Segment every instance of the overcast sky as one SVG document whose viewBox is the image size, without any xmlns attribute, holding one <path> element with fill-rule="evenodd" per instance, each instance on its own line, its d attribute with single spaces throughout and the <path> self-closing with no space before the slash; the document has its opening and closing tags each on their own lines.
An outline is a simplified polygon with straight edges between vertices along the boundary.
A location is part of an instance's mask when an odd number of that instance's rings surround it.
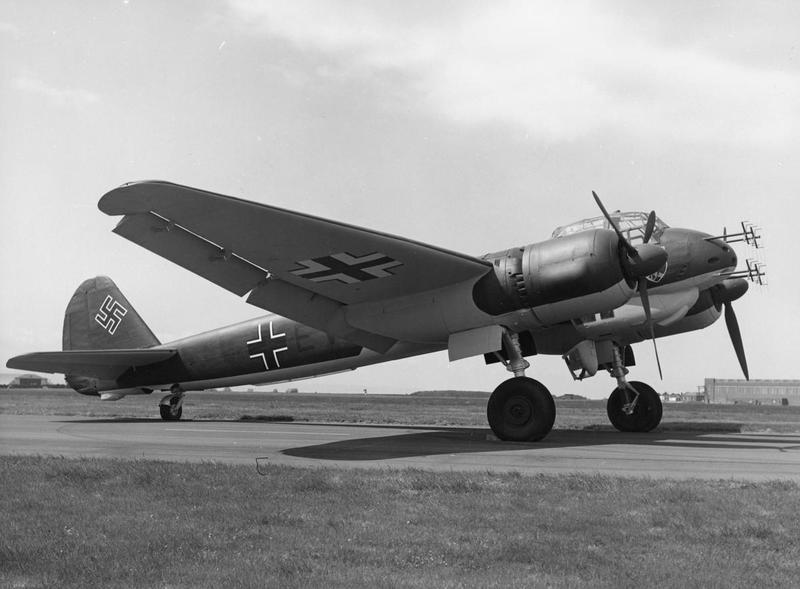
<svg viewBox="0 0 800 589">
<path fill-rule="evenodd" d="M 764 227 L 770 286 L 752 290 L 735 305 L 753 378 L 800 378 L 800 286 L 795 249 L 800 189 L 800 2 L 423 2 L 87 1 L 79 3 L 0 0 L 0 271 L 0 361 L 25 352 L 60 349 L 63 312 L 68 299 L 83 278 L 109 274 L 163 342 L 263 314 L 231 294 L 111 233 L 117 219 L 100 214 L 95 205 L 103 193 L 129 180 L 162 179 L 357 224 L 475 255 L 544 240 L 556 226 L 599 214 L 590 195 L 596 189 L 609 209 L 655 210 L 667 224 L 718 233 L 746 218 Z M 444 353 L 303 383 L 300 390 L 400 392 L 434 388 L 491 389 L 509 375 L 478 357 L 449 364 Z M 708 329 L 658 341 L 665 381 L 659 382 L 649 342 L 638 346 L 633 379 L 649 381 L 658 390 L 695 390 L 705 377 L 737 378 L 741 371 L 721 320 Z M 607 396 L 615 383 L 605 375 L 574 384 L 560 357 L 535 357 L 528 374 L 543 381 L 555 393 Z M 739 247 L 740 259 L 755 254 Z"/>
</svg>

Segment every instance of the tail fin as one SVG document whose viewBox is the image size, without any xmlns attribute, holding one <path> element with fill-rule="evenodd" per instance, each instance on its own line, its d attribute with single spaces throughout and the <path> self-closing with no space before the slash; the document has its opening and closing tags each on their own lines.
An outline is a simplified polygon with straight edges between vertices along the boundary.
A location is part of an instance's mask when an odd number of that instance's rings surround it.
<svg viewBox="0 0 800 589">
<path fill-rule="evenodd" d="M 153 333 L 111 279 L 102 275 L 84 281 L 75 292 L 70 301 L 65 312 L 62 350 L 85 350 L 128 349 L 149 347 L 160 343 Z"/>
</svg>

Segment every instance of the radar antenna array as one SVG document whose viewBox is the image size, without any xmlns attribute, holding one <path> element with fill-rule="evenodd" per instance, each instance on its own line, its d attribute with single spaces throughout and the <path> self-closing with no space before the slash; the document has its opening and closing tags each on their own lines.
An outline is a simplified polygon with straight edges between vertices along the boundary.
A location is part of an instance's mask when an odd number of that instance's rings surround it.
<svg viewBox="0 0 800 589">
<path fill-rule="evenodd" d="M 757 249 L 763 247 L 760 241 L 762 237 L 760 233 L 761 229 L 748 221 L 743 221 L 740 223 L 742 231 L 736 233 L 728 234 L 726 228 L 723 229 L 723 235 L 715 236 L 704 238 L 708 241 L 721 239 L 727 243 L 736 243 L 743 242 Z"/>
<path fill-rule="evenodd" d="M 746 265 L 746 269 L 735 271 L 727 274 L 724 276 L 731 278 L 745 278 L 749 280 L 753 283 L 757 283 L 762 286 L 767 284 L 766 273 L 766 264 L 758 260 L 752 259 L 748 259 L 745 261 Z"/>
<path fill-rule="evenodd" d="M 726 228 L 723 229 L 723 235 L 705 238 L 708 241 L 721 239 L 727 243 L 743 243 L 757 250 L 763 250 L 764 246 L 762 242 L 761 228 L 748 221 L 741 221 L 741 231 L 736 233 L 728 234 Z M 726 277 L 733 278 L 744 278 L 755 284 L 762 285 L 767 285 L 766 272 L 766 264 L 761 260 L 753 258 L 749 258 L 745 260 L 746 268 L 725 274 Z"/>
</svg>

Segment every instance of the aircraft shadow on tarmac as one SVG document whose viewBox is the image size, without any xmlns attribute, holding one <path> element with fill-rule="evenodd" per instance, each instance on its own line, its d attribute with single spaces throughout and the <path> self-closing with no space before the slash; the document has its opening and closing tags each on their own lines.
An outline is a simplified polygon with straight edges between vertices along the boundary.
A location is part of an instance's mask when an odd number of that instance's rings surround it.
<svg viewBox="0 0 800 589">
<path fill-rule="evenodd" d="M 507 442 L 496 440 L 488 429 L 452 428 L 395 435 L 352 439 L 288 449 L 281 452 L 285 455 L 323 460 L 350 461 L 368 461 L 450 454 L 521 451 L 535 452 L 561 448 L 610 445 L 628 445 L 710 449 L 719 448 L 732 450 L 772 448 L 776 451 L 800 450 L 800 436 L 788 434 L 759 435 L 757 439 L 740 433 L 739 429 L 724 428 L 729 424 L 704 424 L 714 426 L 712 432 L 694 431 L 670 431 L 646 433 L 621 433 L 615 430 L 553 430 L 544 440 L 533 443 Z"/>
<path fill-rule="evenodd" d="M 382 430 L 388 432 L 402 430 L 404 434 L 368 436 L 286 449 L 280 452 L 289 456 L 332 461 L 372 461 L 451 454 L 458 454 L 521 451 L 535 452 L 562 448 L 615 445 L 656 446 L 667 448 L 727 449 L 734 451 L 745 449 L 770 449 L 781 452 L 800 451 L 800 434 L 770 432 L 756 434 L 742 432 L 743 424 L 727 422 L 663 423 L 656 431 L 648 433 L 621 433 L 607 425 L 589 426 L 583 429 L 555 429 L 542 441 L 530 443 L 522 442 L 505 442 L 496 439 L 488 428 L 417 426 L 393 424 L 359 424 L 313 423 L 297 421 L 221 419 L 186 419 L 172 423 L 177 429 L 182 424 L 239 424 L 271 426 L 277 424 L 290 427 L 334 427 Z M 68 420 L 69 423 L 134 423 L 162 425 L 166 422 L 158 418 L 118 418 Z"/>
</svg>

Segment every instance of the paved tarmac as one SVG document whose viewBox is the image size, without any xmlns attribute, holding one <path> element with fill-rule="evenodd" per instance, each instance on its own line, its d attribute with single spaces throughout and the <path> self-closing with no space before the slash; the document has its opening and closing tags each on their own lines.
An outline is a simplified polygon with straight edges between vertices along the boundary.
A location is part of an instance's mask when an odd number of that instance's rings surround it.
<svg viewBox="0 0 800 589">
<path fill-rule="evenodd" d="M 608 429 L 590 431 L 554 430 L 545 440 L 535 443 L 510 443 L 494 440 L 488 428 L 445 428 L 233 421 L 193 421 L 165 422 L 158 419 L 114 419 L 0 414 L 0 454 L 51 455 L 69 457 L 141 458 L 174 461 L 209 461 L 256 465 L 257 461 L 306 466 L 331 465 L 364 468 L 419 468 L 428 470 L 513 471 L 524 473 L 592 473 L 663 478 L 728 478 L 744 480 L 788 479 L 800 481 L 800 434 L 667 432 L 644 434 L 624 434 Z"/>
</svg>

